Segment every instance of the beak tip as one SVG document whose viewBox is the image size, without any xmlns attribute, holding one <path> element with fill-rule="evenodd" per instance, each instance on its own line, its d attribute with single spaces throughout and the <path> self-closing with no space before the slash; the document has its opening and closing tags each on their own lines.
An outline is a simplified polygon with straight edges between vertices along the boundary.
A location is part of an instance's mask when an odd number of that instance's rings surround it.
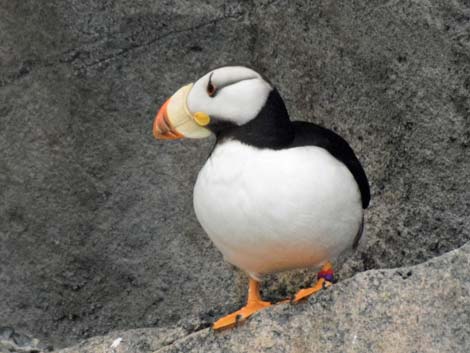
<svg viewBox="0 0 470 353">
<path fill-rule="evenodd" d="M 183 138 L 184 136 L 175 129 L 172 125 L 169 118 L 168 119 L 167 107 L 169 103 L 171 98 L 166 101 L 159 110 L 154 120 L 153 127 L 153 134 L 156 139 L 167 140 L 171 140 Z"/>
</svg>

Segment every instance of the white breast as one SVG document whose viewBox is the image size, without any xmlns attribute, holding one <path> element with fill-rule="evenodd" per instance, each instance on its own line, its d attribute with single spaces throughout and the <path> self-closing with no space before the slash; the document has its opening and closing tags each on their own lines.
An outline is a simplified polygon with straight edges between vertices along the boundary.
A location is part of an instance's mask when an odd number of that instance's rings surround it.
<svg viewBox="0 0 470 353">
<path fill-rule="evenodd" d="M 223 253 L 225 260 L 255 276 L 289 269 L 316 266 L 336 257 L 351 246 L 359 229 L 362 218 L 361 196 L 356 182 L 347 167 L 322 148 L 310 146 L 280 150 L 258 149 L 233 140 L 217 146 L 200 172 L 194 190 L 194 206 L 198 220 L 218 249 Z"/>
</svg>

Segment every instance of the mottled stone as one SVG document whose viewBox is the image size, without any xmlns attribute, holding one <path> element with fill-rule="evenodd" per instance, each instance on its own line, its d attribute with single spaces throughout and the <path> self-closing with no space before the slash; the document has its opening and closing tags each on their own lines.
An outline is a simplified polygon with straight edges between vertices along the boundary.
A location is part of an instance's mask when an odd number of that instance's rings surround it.
<svg viewBox="0 0 470 353">
<path fill-rule="evenodd" d="M 0 353 L 40 353 L 52 351 L 53 347 L 52 346 L 48 346 L 42 343 L 36 338 L 32 338 L 24 334 L 17 332 L 11 327 L 0 327 Z"/>
<path fill-rule="evenodd" d="M 82 342 L 72 347 L 60 350 L 61 353 L 100 353 L 104 352 L 117 353 L 136 353 L 153 352 L 189 335 L 190 332 L 182 328 L 148 328 L 146 329 L 137 329 L 125 331 L 121 331 L 113 332 L 105 336 L 97 336 Z"/>
</svg>

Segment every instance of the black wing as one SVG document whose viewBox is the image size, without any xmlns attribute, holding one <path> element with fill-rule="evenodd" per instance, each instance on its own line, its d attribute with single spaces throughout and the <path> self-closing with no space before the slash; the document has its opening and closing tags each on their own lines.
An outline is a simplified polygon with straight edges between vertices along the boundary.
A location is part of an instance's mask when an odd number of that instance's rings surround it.
<svg viewBox="0 0 470 353">
<path fill-rule="evenodd" d="M 295 131 L 295 137 L 290 147 L 313 146 L 321 147 L 325 149 L 337 159 L 346 165 L 354 177 L 359 187 L 361 193 L 362 205 L 364 209 L 368 207 L 370 200 L 370 191 L 368 179 L 360 163 L 349 144 L 340 136 L 334 132 L 330 130 L 309 122 L 295 121 L 293 124 Z"/>
</svg>

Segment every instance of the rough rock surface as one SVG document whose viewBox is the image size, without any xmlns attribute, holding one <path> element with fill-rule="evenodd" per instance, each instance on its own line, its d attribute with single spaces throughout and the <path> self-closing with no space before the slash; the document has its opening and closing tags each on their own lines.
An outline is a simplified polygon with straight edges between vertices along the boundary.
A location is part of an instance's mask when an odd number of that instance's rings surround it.
<svg viewBox="0 0 470 353">
<path fill-rule="evenodd" d="M 53 0 L 45 2 L 0 0 L 0 279 L 0 325 L 9 326 L 60 347 L 113 330 L 151 326 L 164 327 L 192 318 L 204 322 L 238 307 L 244 301 L 245 279 L 225 264 L 199 226 L 192 210 L 192 185 L 213 141 L 155 142 L 151 136 L 151 123 L 157 107 L 182 84 L 195 79 L 211 68 L 228 63 L 252 64 L 278 85 L 293 118 L 316 121 L 341 133 L 350 141 L 364 165 L 372 185 L 373 201 L 366 220 L 367 244 L 342 268 L 343 279 L 359 271 L 416 264 L 463 245 L 470 237 L 470 6 L 467 0 L 396 0 L 249 1 Z M 279 299 L 314 277 L 307 271 L 279 276 L 265 287 L 267 295 Z"/>
<path fill-rule="evenodd" d="M 222 332 L 215 332 L 208 328 L 200 330 L 196 329 L 189 335 L 181 330 L 143 329 L 121 333 L 117 332 L 104 337 L 97 337 L 76 346 L 60 351 L 62 353 L 99 353 L 108 351 L 115 339 L 122 338 L 114 353 L 181 352 L 241 353 L 262 352 L 300 353 L 305 352 L 377 352 L 395 353 L 430 352 L 469 353 L 470 347 L 470 243 L 462 248 L 417 266 L 386 270 L 373 270 L 359 274 L 322 292 L 305 303 L 296 305 L 284 304 L 266 310 L 257 314 L 240 327 Z"/>
<path fill-rule="evenodd" d="M 0 327 L 0 353 L 31 353 L 48 352 L 53 350 L 53 347 L 41 343 L 38 339 L 30 337 L 21 333 L 17 332 L 12 328 L 8 327 Z"/>
</svg>

